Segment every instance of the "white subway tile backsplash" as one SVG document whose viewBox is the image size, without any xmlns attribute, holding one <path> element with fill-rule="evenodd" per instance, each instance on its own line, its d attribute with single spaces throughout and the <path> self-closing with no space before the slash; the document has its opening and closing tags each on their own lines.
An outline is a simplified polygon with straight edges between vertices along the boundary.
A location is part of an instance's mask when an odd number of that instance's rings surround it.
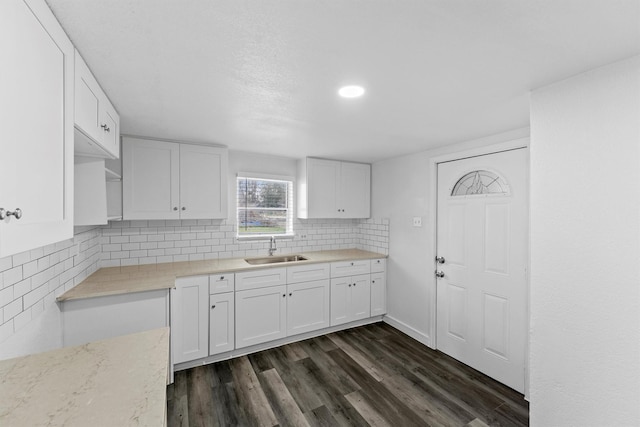
<svg viewBox="0 0 640 427">
<path fill-rule="evenodd" d="M 96 270 L 100 259 L 101 251 L 101 242 L 107 242 L 115 230 L 86 227 L 77 227 L 73 238 L 0 259 L 0 343 L 8 338 L 35 318 L 48 307 L 55 305 L 55 298 Z"/>
<path fill-rule="evenodd" d="M 116 221 L 100 228 L 76 227 L 74 238 L 61 242 L 0 259 L 0 343 L 55 303 L 55 298 L 75 286 L 100 267 L 111 267 L 182 261 L 268 255 L 268 241 L 237 241 L 234 223 L 221 220 L 150 220 L 146 221 Z M 295 238 L 278 240 L 278 254 L 288 254 L 299 252 L 338 249 L 357 248 L 387 254 L 389 250 L 389 220 L 385 218 L 363 220 L 333 219 L 294 220 Z"/>
</svg>

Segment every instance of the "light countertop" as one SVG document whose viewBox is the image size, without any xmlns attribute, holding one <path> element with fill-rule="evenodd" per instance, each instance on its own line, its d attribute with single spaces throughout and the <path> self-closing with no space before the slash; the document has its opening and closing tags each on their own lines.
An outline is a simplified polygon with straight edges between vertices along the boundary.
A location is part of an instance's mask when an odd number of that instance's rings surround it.
<svg viewBox="0 0 640 427">
<path fill-rule="evenodd" d="M 58 301 L 113 295 L 173 288 L 177 277 L 224 273 L 241 271 L 318 263 L 368 259 L 386 258 L 386 255 L 357 249 L 346 249 L 311 252 L 295 253 L 304 256 L 308 260 L 291 263 L 282 263 L 262 265 L 249 265 L 244 258 L 237 258 L 154 264 L 135 266 L 101 268 L 88 277 L 84 281 L 57 298 Z"/>
<path fill-rule="evenodd" d="M 165 420 L 166 404 L 166 391 L 169 357 L 169 328 L 162 328 L 140 333 L 112 338 L 72 347 L 0 361 L 0 426 L 162 426 Z"/>
</svg>

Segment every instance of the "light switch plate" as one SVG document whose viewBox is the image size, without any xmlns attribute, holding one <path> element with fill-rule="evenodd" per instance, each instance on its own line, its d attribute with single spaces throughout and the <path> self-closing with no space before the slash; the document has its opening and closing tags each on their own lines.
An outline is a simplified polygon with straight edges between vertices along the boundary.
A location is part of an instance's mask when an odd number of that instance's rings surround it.
<svg viewBox="0 0 640 427">
<path fill-rule="evenodd" d="M 422 218 L 420 217 L 413 217 L 413 226 L 416 227 L 421 227 L 422 225 Z"/>
</svg>

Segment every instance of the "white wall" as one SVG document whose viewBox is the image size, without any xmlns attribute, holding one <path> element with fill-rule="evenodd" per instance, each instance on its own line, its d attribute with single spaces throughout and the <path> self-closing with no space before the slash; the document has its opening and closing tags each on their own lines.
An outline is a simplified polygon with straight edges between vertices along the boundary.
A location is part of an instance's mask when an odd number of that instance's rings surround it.
<svg viewBox="0 0 640 427">
<path fill-rule="evenodd" d="M 62 341 L 60 312 L 55 298 L 79 283 L 98 268 L 100 247 L 99 243 L 100 229 L 89 227 L 75 227 L 74 238 L 0 259 L 0 360 L 62 347 Z"/>
<path fill-rule="evenodd" d="M 389 255 L 387 271 L 388 291 L 388 322 L 427 345 L 434 346 L 432 335 L 435 291 L 434 265 L 435 225 L 435 211 L 433 189 L 435 174 L 434 159 L 462 151 L 473 150 L 479 154 L 495 145 L 528 137 L 529 130 L 524 128 L 450 146 L 377 162 L 373 165 L 372 180 L 372 216 L 376 218 L 388 218 L 390 227 L 389 246 Z M 413 217 L 422 217 L 422 227 L 413 227 Z"/>
<path fill-rule="evenodd" d="M 637 426 L 640 416 L 640 56 L 593 70 L 533 92 L 531 106 L 531 334 L 530 365 L 531 425 Z"/>
</svg>

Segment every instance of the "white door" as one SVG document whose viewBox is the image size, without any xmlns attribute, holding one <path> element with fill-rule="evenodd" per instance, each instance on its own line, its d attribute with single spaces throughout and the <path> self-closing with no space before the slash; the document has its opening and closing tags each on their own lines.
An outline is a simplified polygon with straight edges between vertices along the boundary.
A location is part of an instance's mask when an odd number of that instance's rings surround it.
<svg viewBox="0 0 640 427">
<path fill-rule="evenodd" d="M 368 164 L 341 162 L 340 175 L 340 186 L 338 190 L 338 207 L 341 211 L 338 217 L 351 218 L 370 218 L 371 166 Z"/>
<path fill-rule="evenodd" d="M 349 321 L 362 319 L 370 317 L 371 309 L 371 301 L 370 278 L 370 274 L 360 275 L 351 277 L 351 287 L 349 304 L 350 308 Z"/>
<path fill-rule="evenodd" d="M 528 153 L 526 148 L 438 164 L 437 256 L 444 258 L 436 262 L 438 276 L 437 281 L 437 348 L 447 354 L 519 391 L 524 392 L 524 367 L 527 330 L 527 283 L 526 279 L 528 218 Z"/>
<path fill-rule="evenodd" d="M 179 144 L 173 143 L 132 138 L 123 138 L 123 216 L 125 220 L 138 219 L 180 219 L 179 202 L 179 187 L 180 183 L 179 170 Z"/>
<path fill-rule="evenodd" d="M 287 336 L 294 335 L 327 327 L 331 324 L 329 319 L 330 311 L 329 303 L 330 285 L 329 278 L 321 280 L 287 285 L 288 298 L 287 305 Z"/>
<path fill-rule="evenodd" d="M 208 342 L 209 338 L 209 312 L 208 308 L 209 298 L 209 276 L 195 276 L 194 277 L 182 278 L 177 279 L 175 288 L 171 290 L 171 337 L 174 363 L 181 363 L 205 357 L 209 354 Z"/>
<path fill-rule="evenodd" d="M 185 144 L 180 144 L 180 219 L 214 218 L 227 218 L 227 150 L 222 148 Z"/>
<path fill-rule="evenodd" d="M 0 70 L 0 111 L 2 135 L 0 162 L 1 179 L 0 186 L 0 208 L 12 213 L 0 223 L 0 257 L 24 251 L 73 237 L 73 74 L 74 53 L 73 46 L 44 2 L 1 0 L 0 5 L 0 51 L 3 55 Z"/>
<path fill-rule="evenodd" d="M 339 216 L 338 211 L 338 199 L 340 166 L 340 162 L 336 161 L 317 159 L 307 159 L 307 180 L 308 188 L 307 192 L 308 204 L 308 218 L 335 218 Z"/>
<path fill-rule="evenodd" d="M 209 296 L 210 315 L 209 316 L 209 355 L 213 355 L 233 350 L 235 346 L 235 328 L 234 324 L 235 314 L 235 303 L 234 292 L 226 292 L 228 293 L 215 294 Z"/>
<path fill-rule="evenodd" d="M 241 348 L 286 337 L 286 285 L 281 285 L 236 292 L 236 348 Z"/>
<path fill-rule="evenodd" d="M 331 301 L 330 305 L 331 319 L 330 326 L 334 326 L 345 323 L 349 321 L 350 310 L 349 301 L 350 297 L 351 279 L 350 277 L 331 278 L 331 288 L 330 297 Z"/>
</svg>

